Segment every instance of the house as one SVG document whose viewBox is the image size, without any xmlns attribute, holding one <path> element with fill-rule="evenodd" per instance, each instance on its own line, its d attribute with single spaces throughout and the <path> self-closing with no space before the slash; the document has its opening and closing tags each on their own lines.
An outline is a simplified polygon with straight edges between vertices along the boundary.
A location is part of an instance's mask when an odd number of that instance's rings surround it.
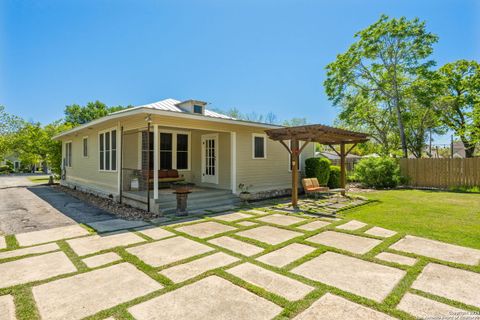
<svg viewBox="0 0 480 320">
<path fill-rule="evenodd" d="M 289 193 L 291 185 L 290 157 L 281 143 L 268 139 L 265 130 L 282 127 L 276 125 L 239 120 L 208 110 L 205 102 L 194 100 L 181 101 L 167 99 L 157 102 L 126 109 L 95 120 L 59 134 L 54 139 L 62 141 L 62 151 L 64 168 L 61 183 L 67 186 L 106 197 L 154 212 L 166 212 L 175 206 L 175 199 L 168 182 L 180 180 L 194 183 L 196 187 L 188 202 L 198 208 L 203 204 L 211 206 L 238 201 L 239 183 L 250 187 L 250 192 L 265 197 Z M 314 155 L 314 143 L 303 149 L 299 170 L 303 170 L 303 160 Z"/>
<path fill-rule="evenodd" d="M 10 161 L 13 165 L 13 171 L 15 172 L 19 172 L 21 168 L 21 162 L 17 154 L 13 153 L 12 153 L 3 157 L 3 160 L 0 161 L 0 165 L 7 165 Z"/>
<path fill-rule="evenodd" d="M 332 165 L 339 166 L 340 164 L 340 158 L 338 154 L 332 151 L 318 151 L 315 153 L 315 157 L 322 157 L 326 158 L 330 160 Z M 346 154 L 346 170 L 349 171 L 353 171 L 355 167 L 356 163 L 357 163 L 363 158 L 360 156 L 352 154 L 348 154 L 347 156 Z"/>
</svg>

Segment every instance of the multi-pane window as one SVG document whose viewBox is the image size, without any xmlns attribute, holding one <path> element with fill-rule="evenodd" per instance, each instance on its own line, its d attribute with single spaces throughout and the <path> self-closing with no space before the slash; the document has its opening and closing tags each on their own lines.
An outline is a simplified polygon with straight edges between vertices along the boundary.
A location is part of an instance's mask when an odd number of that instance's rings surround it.
<svg viewBox="0 0 480 320">
<path fill-rule="evenodd" d="M 266 139 L 265 135 L 255 134 L 253 136 L 253 143 L 252 141 L 253 147 L 253 158 L 256 159 L 265 159 L 266 157 Z"/>
<path fill-rule="evenodd" d="M 67 142 L 65 145 L 65 166 L 70 167 L 72 166 L 72 144 L 71 142 Z"/>
<path fill-rule="evenodd" d="M 160 169 L 172 169 L 173 159 L 172 160 L 173 152 L 173 134 L 171 133 L 160 133 Z"/>
<path fill-rule="evenodd" d="M 88 137 L 84 137 L 83 140 L 83 157 L 88 157 Z"/>
<path fill-rule="evenodd" d="M 186 134 L 177 134 L 176 153 L 176 168 L 180 170 L 184 170 L 188 169 L 188 154 L 189 136 Z"/>
<path fill-rule="evenodd" d="M 99 166 L 100 170 L 107 171 L 116 171 L 117 157 L 116 142 L 117 130 L 112 130 L 110 131 L 102 132 L 99 136 Z"/>
<path fill-rule="evenodd" d="M 187 133 L 165 132 L 160 132 L 160 161 L 159 166 L 161 170 L 166 169 L 189 170 L 189 157 L 190 135 Z"/>
</svg>

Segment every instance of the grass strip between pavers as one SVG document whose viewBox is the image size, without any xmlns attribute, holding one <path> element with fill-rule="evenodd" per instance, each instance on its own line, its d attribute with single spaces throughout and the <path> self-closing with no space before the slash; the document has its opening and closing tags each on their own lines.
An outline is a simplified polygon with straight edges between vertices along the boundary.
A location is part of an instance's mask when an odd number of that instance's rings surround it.
<svg viewBox="0 0 480 320">
<path fill-rule="evenodd" d="M 395 308 L 405 293 L 410 292 L 462 309 L 479 312 L 480 309 L 411 288 L 412 284 L 428 263 L 433 262 L 469 271 L 480 272 L 480 266 L 469 266 L 447 262 L 389 249 L 392 244 L 403 238 L 405 234 L 401 232 L 386 239 L 363 233 L 374 226 L 369 224 L 357 230 L 350 231 L 335 228 L 349 220 L 333 221 L 297 213 L 288 215 L 299 217 L 306 220 L 287 226 L 282 226 L 257 220 L 260 217 L 273 214 L 285 214 L 270 208 L 243 207 L 238 211 L 250 214 L 253 216 L 233 221 L 216 220 L 214 216 L 206 214 L 192 220 L 169 225 L 160 224 L 164 229 L 174 233 L 170 237 L 154 240 L 136 230 L 131 230 L 143 238 L 144 242 L 104 250 L 79 258 L 65 240 L 57 241 L 61 251 L 65 253 L 79 271 L 59 276 L 53 278 L 1 289 L 0 294 L 13 294 L 18 320 L 38 319 L 39 315 L 31 291 L 32 287 L 41 284 L 83 273 L 92 270 L 83 263 L 84 258 L 108 252 L 116 252 L 123 259 L 94 269 L 99 269 L 123 262 L 128 262 L 164 286 L 162 289 L 108 309 L 86 318 L 98 320 L 112 316 L 116 319 L 134 319 L 126 310 L 132 306 L 195 282 L 211 275 L 217 275 L 284 308 L 284 309 L 275 319 L 289 319 L 299 314 L 324 294 L 329 292 L 359 304 L 401 319 L 414 319 L 413 317 Z M 334 252 L 348 256 L 403 270 L 408 273 L 400 281 L 382 303 L 377 302 L 307 278 L 290 272 L 294 268 L 328 251 Z M 228 269 L 247 262 L 314 287 L 314 290 L 298 301 L 290 301 L 245 281 L 228 273 Z M 171 238 L 180 236 L 210 247 L 216 250 L 158 267 L 152 267 L 134 255 L 127 252 L 126 248 L 134 247 Z M 223 252 L 240 259 L 226 266 L 207 271 L 191 279 L 176 284 L 158 272 L 170 267 L 187 263 L 211 255 L 217 252 Z M 362 255 L 310 242 L 308 238 L 327 230 L 381 240 L 381 243 L 368 252 Z M 281 268 L 271 266 L 256 260 L 260 256 L 287 246 L 293 243 L 299 243 L 315 247 L 314 251 Z M 255 228 L 262 226 L 268 226 L 302 233 L 299 236 L 276 245 L 272 245 L 237 235 L 238 232 Z M 237 228 L 232 230 L 203 239 L 197 238 L 176 229 L 181 226 L 191 225 L 208 221 L 212 221 Z M 250 257 L 245 256 L 208 242 L 208 240 L 226 236 L 264 248 L 264 251 Z M 374 258 L 379 252 L 390 252 L 419 259 L 415 265 L 407 266 Z M 298 227 L 316 220 L 331 222 L 327 226 L 311 231 L 300 230 Z M 14 236 L 6 236 L 8 250 L 19 248 Z M 252 226 L 241 226 L 236 223 L 241 221 L 249 221 L 257 223 Z M 265 211 L 263 216 L 247 211 L 251 209 Z"/>
</svg>

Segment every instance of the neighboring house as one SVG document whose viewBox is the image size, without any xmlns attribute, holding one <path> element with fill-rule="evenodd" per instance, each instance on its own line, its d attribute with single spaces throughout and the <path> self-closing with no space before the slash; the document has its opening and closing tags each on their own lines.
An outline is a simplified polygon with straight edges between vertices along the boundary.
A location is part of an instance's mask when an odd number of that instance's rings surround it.
<svg viewBox="0 0 480 320">
<path fill-rule="evenodd" d="M 54 139 L 62 141 L 64 168 L 62 178 L 62 184 L 145 208 L 145 197 L 151 199 L 147 203 L 151 211 L 161 210 L 161 202 L 169 195 L 168 201 L 172 201 L 171 190 L 158 189 L 163 185 L 162 181 L 174 181 L 177 173 L 186 181 L 192 182 L 202 190 L 221 190 L 234 196 L 241 193 L 237 186 L 241 183 L 251 187 L 250 192 L 268 195 L 277 195 L 291 187 L 291 178 L 289 154 L 280 143 L 268 139 L 264 130 L 281 126 L 239 120 L 208 110 L 205 102 L 195 100 L 179 101 L 172 99 L 166 99 L 158 102 L 122 110 L 59 134 Z M 314 143 L 304 149 L 301 160 L 314 156 Z M 146 182 L 149 175 L 151 179 L 150 186 Z"/>
<path fill-rule="evenodd" d="M 315 152 L 315 157 L 323 157 L 328 159 L 331 161 L 332 165 L 339 166 L 340 166 L 340 157 L 333 151 L 319 151 Z M 353 171 L 356 163 L 362 159 L 362 157 L 357 155 L 352 154 L 348 154 L 346 157 L 346 170 L 349 171 Z"/>
</svg>

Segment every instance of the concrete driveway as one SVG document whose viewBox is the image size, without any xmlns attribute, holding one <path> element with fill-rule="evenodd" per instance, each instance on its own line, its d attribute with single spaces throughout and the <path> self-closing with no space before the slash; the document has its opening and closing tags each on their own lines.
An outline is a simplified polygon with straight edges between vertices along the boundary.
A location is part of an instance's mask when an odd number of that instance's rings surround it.
<svg viewBox="0 0 480 320">
<path fill-rule="evenodd" d="M 32 231 L 47 229 L 79 223 L 85 223 L 113 219 L 113 215 L 64 193 L 45 185 L 41 185 L 32 182 L 25 176 L 5 176 L 0 178 L 0 234 L 14 234 Z"/>
</svg>

